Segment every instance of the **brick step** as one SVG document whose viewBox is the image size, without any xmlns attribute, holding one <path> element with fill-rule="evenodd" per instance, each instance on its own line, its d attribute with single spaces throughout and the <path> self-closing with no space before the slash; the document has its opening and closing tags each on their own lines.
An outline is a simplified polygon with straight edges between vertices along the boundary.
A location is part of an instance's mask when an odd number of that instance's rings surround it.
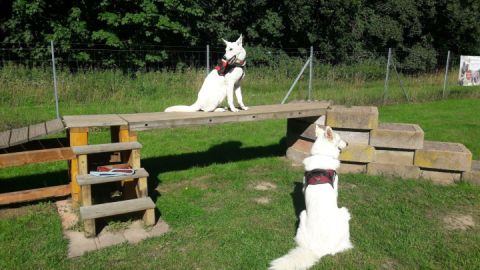
<svg viewBox="0 0 480 270">
<path fill-rule="evenodd" d="M 340 153 L 339 160 L 343 162 L 368 163 L 373 161 L 375 158 L 375 150 L 373 146 L 360 144 L 350 144 Z M 287 158 L 297 163 L 302 163 L 303 159 L 309 156 L 312 145 L 313 147 L 313 142 L 301 139 L 298 139 L 292 146 L 287 149 Z"/>
<path fill-rule="evenodd" d="M 139 149 L 143 148 L 142 147 L 141 143 L 135 142 L 121 142 L 123 143 L 119 143 L 97 144 L 93 145 L 73 146 L 71 147 L 74 154 L 79 155 L 93 154 L 98 153 L 102 153 L 120 151 Z"/>
<path fill-rule="evenodd" d="M 423 148 L 415 150 L 414 165 L 422 168 L 443 170 L 448 171 L 471 171 L 472 156 L 471 152 L 462 144 L 458 143 L 452 143 L 433 141 L 424 141 Z"/>
<path fill-rule="evenodd" d="M 112 176 L 102 177 L 90 175 L 78 175 L 77 178 L 77 182 L 80 186 L 89 185 L 100 184 L 121 181 L 131 179 L 145 178 L 149 176 L 148 172 L 143 168 L 139 168 L 141 169 L 136 169 L 134 174 L 133 175 L 123 176 Z"/>
<path fill-rule="evenodd" d="M 84 206 L 80 207 L 80 215 L 82 220 L 86 220 L 99 218 L 117 215 L 146 210 L 153 209 L 155 208 L 155 204 L 150 197 L 143 197 L 145 198 L 140 198 L 115 202 L 94 205 L 92 206 Z"/>
<path fill-rule="evenodd" d="M 424 140 L 424 132 L 418 125 L 414 124 L 390 123 L 380 123 L 377 129 L 371 130 L 370 137 L 370 145 L 377 147 L 385 148 L 404 149 L 414 150 L 415 149 L 422 149 Z"/>
<path fill-rule="evenodd" d="M 473 184 L 480 185 L 480 160 L 472 160 L 471 166 L 471 170 L 462 173 L 462 180 Z"/>
<path fill-rule="evenodd" d="M 349 107 L 345 106 L 332 106 L 331 109 L 327 110 L 326 119 L 326 125 L 327 125 L 333 128 L 354 129 L 367 130 L 377 129 L 378 125 L 378 111 L 377 107 L 369 106 L 353 106 Z"/>
</svg>

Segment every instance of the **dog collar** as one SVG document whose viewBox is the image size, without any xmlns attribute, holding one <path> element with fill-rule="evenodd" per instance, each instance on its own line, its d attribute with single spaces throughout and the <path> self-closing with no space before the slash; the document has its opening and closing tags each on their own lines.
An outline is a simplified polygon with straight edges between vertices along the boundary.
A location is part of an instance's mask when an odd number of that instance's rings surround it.
<svg viewBox="0 0 480 270">
<path fill-rule="evenodd" d="M 316 169 L 311 171 L 306 171 L 304 175 L 306 180 L 305 183 L 308 185 L 326 184 L 327 183 L 334 187 L 333 185 L 335 180 L 336 171 L 331 169 L 327 170 L 320 169 Z"/>
</svg>

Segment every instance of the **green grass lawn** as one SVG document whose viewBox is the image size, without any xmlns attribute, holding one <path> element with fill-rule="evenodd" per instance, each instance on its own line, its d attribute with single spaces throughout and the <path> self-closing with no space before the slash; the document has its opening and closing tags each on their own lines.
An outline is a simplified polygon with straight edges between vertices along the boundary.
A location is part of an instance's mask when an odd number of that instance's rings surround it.
<svg viewBox="0 0 480 270">
<path fill-rule="evenodd" d="M 68 243 L 62 236 L 60 220 L 52 203 L 46 202 L 13 209 L 6 208 L 0 209 L 0 269 L 265 269 L 270 261 L 284 254 L 293 247 L 298 213 L 304 206 L 301 191 L 302 167 L 292 167 L 284 157 L 286 120 L 270 120 L 258 122 L 160 130 L 141 132 L 138 139 L 144 146 L 142 153 L 142 164 L 150 173 L 149 188 L 163 219 L 170 225 L 172 231 L 160 237 L 148 239 L 135 245 L 120 245 L 94 252 L 77 259 L 66 259 Z M 436 186 L 427 181 L 383 178 L 363 175 L 344 174 L 340 176 L 339 205 L 348 207 L 352 215 L 350 235 L 355 248 L 339 255 L 324 257 L 315 269 L 480 269 L 480 187 L 462 183 L 452 186 Z M 478 137 L 480 130 L 480 119 L 476 113 L 480 106 L 480 99 L 468 99 L 379 107 L 380 120 L 384 122 L 418 123 L 424 130 L 426 139 L 464 143 L 471 151 L 475 159 L 480 159 L 480 143 Z M 31 185 L 35 187 L 50 184 L 52 177 L 67 180 L 65 162 L 55 162 L 0 170 L 0 188 L 13 190 Z M 476 225 L 465 230 L 450 229 L 444 220 L 462 216 L 471 216 Z M 105 131 L 92 134 L 92 140 L 100 142 L 109 137 Z M 267 190 L 256 190 L 257 185 L 269 183 Z"/>
</svg>

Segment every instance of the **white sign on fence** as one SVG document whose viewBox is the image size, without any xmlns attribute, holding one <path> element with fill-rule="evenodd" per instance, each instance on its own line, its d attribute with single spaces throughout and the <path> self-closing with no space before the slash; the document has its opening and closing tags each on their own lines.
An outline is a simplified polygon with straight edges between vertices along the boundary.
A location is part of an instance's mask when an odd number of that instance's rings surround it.
<svg viewBox="0 0 480 270">
<path fill-rule="evenodd" d="M 459 84 L 464 86 L 479 85 L 480 85 L 480 56 L 461 56 L 460 59 L 459 80 Z"/>
</svg>

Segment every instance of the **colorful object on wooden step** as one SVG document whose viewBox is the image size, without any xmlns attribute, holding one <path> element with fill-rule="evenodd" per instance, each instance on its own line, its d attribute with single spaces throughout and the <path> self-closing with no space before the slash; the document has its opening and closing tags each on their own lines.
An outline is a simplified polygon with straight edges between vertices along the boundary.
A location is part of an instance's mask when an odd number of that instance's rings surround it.
<svg viewBox="0 0 480 270">
<path fill-rule="evenodd" d="M 136 172 L 135 171 L 134 169 L 119 169 L 113 168 L 115 169 L 111 169 L 108 171 L 90 171 L 90 175 L 101 177 L 118 176 L 125 176 L 132 175 Z"/>
</svg>

